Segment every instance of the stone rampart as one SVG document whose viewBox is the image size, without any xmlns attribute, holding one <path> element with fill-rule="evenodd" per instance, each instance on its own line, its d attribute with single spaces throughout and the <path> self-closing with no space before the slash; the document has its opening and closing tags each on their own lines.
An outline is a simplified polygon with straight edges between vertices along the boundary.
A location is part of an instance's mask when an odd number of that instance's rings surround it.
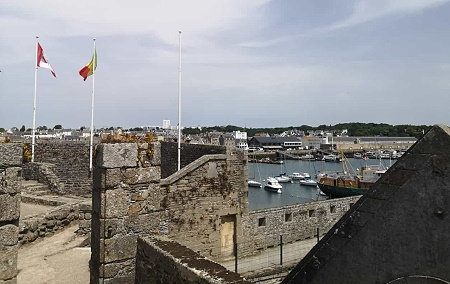
<svg viewBox="0 0 450 284">
<path fill-rule="evenodd" d="M 89 141 L 70 141 L 48 140 L 40 140 L 36 140 L 35 153 L 35 162 L 40 163 L 48 163 L 54 165 L 54 173 L 64 185 L 64 192 L 62 193 L 84 196 L 90 196 L 92 189 L 92 179 L 89 174 Z"/>
<path fill-rule="evenodd" d="M 56 175 L 55 164 L 45 163 L 39 163 L 31 162 L 23 165 L 23 177 L 29 180 L 34 180 L 47 186 L 50 191 L 54 193 L 60 194 L 64 194 L 64 184 L 60 182 L 60 178 Z"/>
<path fill-rule="evenodd" d="M 163 148 L 159 143 L 149 144 L 123 143 L 121 144 L 100 144 L 97 148 L 95 160 L 92 221 L 91 242 L 92 255 L 91 262 L 91 283 L 117 281 L 132 283 L 135 278 L 135 262 L 137 238 L 158 234 L 165 235 L 205 256 L 216 258 L 221 257 L 221 228 L 224 222 L 230 227 L 229 240 L 240 239 L 242 235 L 240 221 L 241 215 L 247 211 L 246 158 L 242 151 L 231 152 L 226 154 L 206 155 L 185 167 L 178 173 L 161 180 L 161 160 L 165 161 Z M 151 157 L 142 159 L 150 153 Z M 137 162 L 144 159 L 145 163 Z"/>
<path fill-rule="evenodd" d="M 18 238 L 20 245 L 35 241 L 36 239 L 45 237 L 50 235 L 62 229 L 78 219 L 78 203 L 71 203 L 58 206 L 53 209 L 47 213 L 27 217 L 20 221 L 20 229 L 19 233 Z"/>
<path fill-rule="evenodd" d="M 184 167 L 198 159 L 204 155 L 211 154 L 225 154 L 227 149 L 223 146 L 205 145 L 191 144 L 181 143 L 181 154 L 180 158 L 181 162 L 180 164 L 180 168 Z M 165 178 L 171 175 L 177 171 L 178 167 L 178 147 L 177 143 L 165 142 L 161 142 L 161 156 L 164 161 L 161 165 L 161 177 Z"/>
<path fill-rule="evenodd" d="M 316 237 L 318 228 L 320 236 L 325 234 L 348 210 L 361 196 L 350 197 L 300 204 L 260 210 L 252 211 L 242 217 L 243 242 L 238 243 L 239 258 L 255 254 L 266 248 L 280 245 L 280 237 L 281 235 L 284 243 L 288 243 Z"/>
<path fill-rule="evenodd" d="M 19 221 L 20 213 L 20 189 L 22 172 L 22 158 L 23 148 L 21 143 L 0 143 L 0 177 L 1 181 L 0 188 L 0 283 L 4 283 L 13 284 L 17 282 L 17 265 Z"/>
<path fill-rule="evenodd" d="M 244 280 L 239 274 L 229 271 L 222 266 L 205 258 L 188 248 L 170 240 L 158 237 L 160 238 L 139 238 L 136 261 L 136 284 L 147 283 L 161 283 L 170 284 L 189 283 L 216 284 L 220 283 L 247 284 L 252 283 Z"/>
</svg>

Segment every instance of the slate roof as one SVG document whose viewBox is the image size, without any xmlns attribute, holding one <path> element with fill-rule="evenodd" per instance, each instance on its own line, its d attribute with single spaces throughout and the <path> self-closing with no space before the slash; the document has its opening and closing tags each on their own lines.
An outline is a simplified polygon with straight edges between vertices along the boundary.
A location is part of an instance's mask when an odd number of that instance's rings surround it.
<svg viewBox="0 0 450 284">
<path fill-rule="evenodd" d="M 363 195 L 291 272 L 281 283 L 285 284 L 298 283 L 334 283 L 350 284 L 355 283 L 446 283 L 450 280 L 450 248 L 449 244 L 450 220 L 450 129 L 442 124 L 432 128 L 403 155 L 377 182 L 367 193 Z"/>
</svg>

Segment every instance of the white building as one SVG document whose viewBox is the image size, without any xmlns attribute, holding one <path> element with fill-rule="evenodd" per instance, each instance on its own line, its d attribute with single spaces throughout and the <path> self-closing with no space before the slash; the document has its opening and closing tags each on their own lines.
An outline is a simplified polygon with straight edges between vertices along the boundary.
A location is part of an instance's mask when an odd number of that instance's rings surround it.
<svg viewBox="0 0 450 284">
<path fill-rule="evenodd" d="M 233 134 L 234 139 L 241 140 L 247 140 L 247 132 L 235 131 L 234 130 L 232 136 Z"/>
<path fill-rule="evenodd" d="M 165 129 L 169 129 L 170 127 L 170 120 L 163 120 L 162 128 Z"/>
</svg>

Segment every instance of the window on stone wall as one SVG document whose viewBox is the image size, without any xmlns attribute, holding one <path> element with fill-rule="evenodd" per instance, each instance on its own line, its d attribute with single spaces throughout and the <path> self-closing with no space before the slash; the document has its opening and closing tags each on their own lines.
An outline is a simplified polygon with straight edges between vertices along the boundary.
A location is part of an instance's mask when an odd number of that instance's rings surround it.
<svg viewBox="0 0 450 284">
<path fill-rule="evenodd" d="M 314 217 L 315 215 L 315 210 L 313 209 L 308 211 L 309 217 Z"/>
<path fill-rule="evenodd" d="M 355 204 L 351 202 L 350 204 L 349 202 L 349 206 L 350 208 Z"/>
<path fill-rule="evenodd" d="M 266 226 L 266 219 L 264 216 L 263 218 L 259 218 L 258 221 L 258 226 Z"/>
<path fill-rule="evenodd" d="M 336 205 L 330 205 L 330 213 L 335 213 L 336 211 Z"/>
<path fill-rule="evenodd" d="M 292 221 L 292 213 L 286 213 L 285 216 L 285 222 L 289 222 Z"/>
</svg>

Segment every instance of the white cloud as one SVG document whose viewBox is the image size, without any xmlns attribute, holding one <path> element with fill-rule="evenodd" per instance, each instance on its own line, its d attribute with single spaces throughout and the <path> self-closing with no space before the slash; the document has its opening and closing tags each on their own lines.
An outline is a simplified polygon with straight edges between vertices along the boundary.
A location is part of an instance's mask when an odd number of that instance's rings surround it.
<svg viewBox="0 0 450 284">
<path fill-rule="evenodd" d="M 357 1 L 351 14 L 346 18 L 324 29 L 325 31 L 329 31 L 359 25 L 368 22 L 383 18 L 384 17 L 399 14 L 411 14 L 418 13 L 429 8 L 433 8 L 446 3 L 450 0 L 394 0 L 396 1 L 388 0 L 363 0 L 361 1 Z"/>
</svg>

